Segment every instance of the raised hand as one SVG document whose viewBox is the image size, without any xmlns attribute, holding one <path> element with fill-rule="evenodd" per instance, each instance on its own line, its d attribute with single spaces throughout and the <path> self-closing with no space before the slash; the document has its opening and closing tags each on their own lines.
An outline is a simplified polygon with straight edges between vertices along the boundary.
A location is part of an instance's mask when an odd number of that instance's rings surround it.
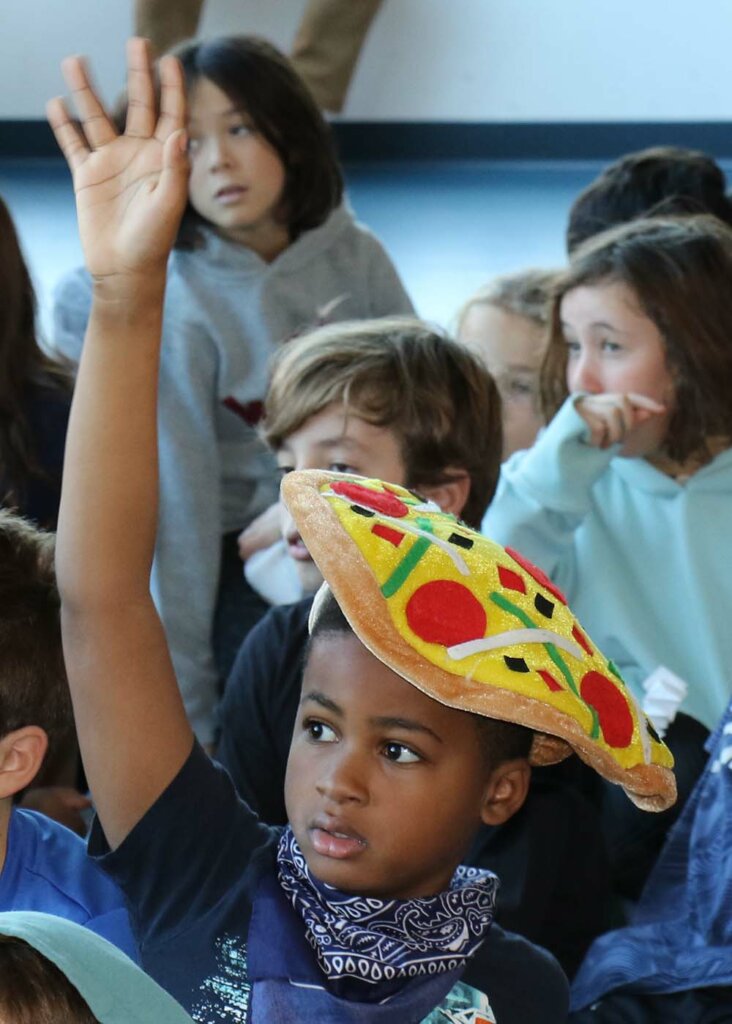
<svg viewBox="0 0 732 1024">
<path fill-rule="evenodd" d="M 663 439 L 668 411 L 665 406 L 646 396 L 636 393 L 616 394 L 611 392 L 579 398 L 576 403 L 576 408 L 589 427 L 589 444 L 604 449 L 616 444 L 622 444 L 621 455 L 635 457 L 649 454 L 658 448 Z"/>
<path fill-rule="evenodd" d="M 128 111 L 125 133 L 119 136 L 92 85 L 83 58 L 68 57 L 61 66 L 82 123 L 80 128 L 72 121 L 62 98 L 55 98 L 47 104 L 47 117 L 72 172 L 80 234 L 88 270 L 96 280 L 108 280 L 118 275 L 133 279 L 164 268 L 187 200 L 188 163 L 185 151 L 186 138 L 184 129 L 185 95 L 182 71 L 176 58 L 164 57 L 160 62 L 160 112 L 157 116 L 154 84 L 147 40 L 132 38 L 127 45 Z"/>
</svg>

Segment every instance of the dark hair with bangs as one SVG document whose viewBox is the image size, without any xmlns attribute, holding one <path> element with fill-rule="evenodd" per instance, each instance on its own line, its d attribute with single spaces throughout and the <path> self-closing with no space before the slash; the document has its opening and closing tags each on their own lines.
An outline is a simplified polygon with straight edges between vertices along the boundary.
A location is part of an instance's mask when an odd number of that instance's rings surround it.
<svg viewBox="0 0 732 1024">
<path fill-rule="evenodd" d="M 612 227 L 638 218 L 658 215 L 669 216 L 677 213 L 712 214 L 732 226 L 732 203 L 726 193 L 726 178 L 720 166 L 706 153 L 680 147 L 665 146 L 650 148 L 628 154 L 608 166 L 575 200 L 571 207 L 566 235 L 567 249 L 570 254 L 586 240 Z"/>
<path fill-rule="evenodd" d="M 534 736 L 533 730 L 516 723 L 495 719 L 460 709 L 455 709 L 457 713 L 469 715 L 474 721 L 486 770 L 490 772 L 504 762 L 517 759 L 528 759 Z M 324 590 L 319 592 L 314 607 L 314 620 L 303 660 L 306 664 L 312 646 L 319 637 L 351 635 L 356 635 L 330 588 L 326 586 Z"/>
<path fill-rule="evenodd" d="M 307 88 L 285 56 L 267 41 L 253 36 L 228 36 L 206 41 L 186 42 L 173 51 L 181 62 L 189 94 L 201 78 L 207 79 L 225 93 L 235 106 L 250 117 L 256 129 L 278 154 L 286 173 L 281 220 L 288 225 L 291 242 L 305 231 L 319 226 L 342 201 L 343 179 L 330 129 Z M 196 242 L 196 227 L 205 222 L 188 203 L 177 245 L 191 248 Z"/>
<path fill-rule="evenodd" d="M 416 489 L 443 484 L 450 480 L 449 468 L 465 472 L 470 477 L 470 492 L 460 517 L 477 529 L 497 485 L 502 449 L 501 401 L 493 378 L 477 357 L 440 331 L 411 317 L 393 317 L 337 323 L 320 328 L 284 344 L 276 358 L 265 402 L 264 439 L 275 451 L 306 421 L 332 403 L 342 402 L 346 409 L 370 423 L 392 430 L 398 439 L 405 465 L 407 486 Z"/>
<path fill-rule="evenodd" d="M 93 1013 L 77 989 L 57 966 L 32 946 L 20 938 L 0 934 L 0 1020 L 14 1024 L 99 1024 L 98 1018 Z"/>
<path fill-rule="evenodd" d="M 690 216 L 677 218 L 650 218 L 625 224 L 590 239 L 572 255 L 569 267 L 559 278 L 553 299 L 549 342 L 540 377 L 542 401 L 547 418 L 555 414 L 567 396 L 567 348 L 562 330 L 560 311 L 562 298 L 575 287 L 622 283 L 632 291 L 643 313 L 654 322 L 663 339 L 668 367 L 675 384 L 675 403 L 664 448 L 669 457 L 681 461 L 692 455 L 707 453 L 707 439 L 720 437 L 732 441 L 732 352 L 732 230 L 712 216 Z"/>
</svg>

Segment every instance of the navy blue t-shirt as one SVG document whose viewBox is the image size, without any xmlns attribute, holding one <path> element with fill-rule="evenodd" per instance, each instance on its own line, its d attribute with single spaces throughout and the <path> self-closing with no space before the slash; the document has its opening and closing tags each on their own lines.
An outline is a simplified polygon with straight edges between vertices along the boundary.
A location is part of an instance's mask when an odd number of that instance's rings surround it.
<svg viewBox="0 0 732 1024">
<path fill-rule="evenodd" d="M 98 821 L 94 825 L 89 849 L 127 895 L 145 969 L 185 1007 L 196 1021 L 261 1024 L 282 1021 L 382 1022 L 389 1024 L 453 1019 L 432 1014 L 441 1006 L 469 1015 L 454 1019 L 512 1024 L 556 1024 L 567 1016 L 568 986 L 561 969 L 547 953 L 495 926 L 459 979 L 446 975 L 410 983 L 386 1004 L 344 1001 L 328 993 L 316 959 L 305 937 L 302 922 L 288 902 L 277 880 L 276 851 L 281 830 L 262 824 L 237 795 L 227 773 L 196 746 L 176 778 L 119 847 L 110 853 Z"/>
</svg>

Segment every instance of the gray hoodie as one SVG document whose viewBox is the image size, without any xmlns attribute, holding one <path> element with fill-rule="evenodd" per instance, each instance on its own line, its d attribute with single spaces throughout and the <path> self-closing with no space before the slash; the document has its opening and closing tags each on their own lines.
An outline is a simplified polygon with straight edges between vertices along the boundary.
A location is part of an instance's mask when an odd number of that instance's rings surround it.
<svg viewBox="0 0 732 1024">
<path fill-rule="evenodd" d="M 253 428 L 266 391 L 270 360 L 279 343 L 325 319 L 335 321 L 412 313 L 412 306 L 397 273 L 379 241 L 343 206 L 333 212 L 322 226 L 303 234 L 269 265 L 248 248 L 205 230 L 203 247 L 190 251 L 175 250 L 170 259 L 165 305 L 159 400 L 160 514 L 152 590 L 164 625 L 189 719 L 200 741 L 207 743 L 213 739 L 217 681 L 210 638 L 218 588 L 222 535 L 243 527 L 277 497 L 275 463 Z M 61 280 L 55 295 L 54 346 L 73 360 L 79 360 L 91 302 L 91 282 L 83 267 Z"/>
</svg>

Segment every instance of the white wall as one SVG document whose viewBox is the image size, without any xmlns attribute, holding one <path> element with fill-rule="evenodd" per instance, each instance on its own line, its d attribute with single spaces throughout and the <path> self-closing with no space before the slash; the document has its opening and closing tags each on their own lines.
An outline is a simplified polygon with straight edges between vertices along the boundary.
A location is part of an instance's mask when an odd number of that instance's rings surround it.
<svg viewBox="0 0 732 1024">
<path fill-rule="evenodd" d="M 567 120 L 730 120 L 729 58 L 732 41 L 732 0 L 522 0 L 386 0 L 366 45 L 344 116 L 356 120 L 562 121 Z M 123 77 L 122 41 L 130 29 L 132 0 L 0 0 L 0 118 L 41 118 L 45 99 L 63 89 L 58 67 L 61 56 L 74 52 L 90 53 L 102 88 L 109 97 L 115 94 Z M 200 30 L 205 34 L 233 31 L 257 31 L 288 47 L 305 0 L 209 0 Z"/>
</svg>

